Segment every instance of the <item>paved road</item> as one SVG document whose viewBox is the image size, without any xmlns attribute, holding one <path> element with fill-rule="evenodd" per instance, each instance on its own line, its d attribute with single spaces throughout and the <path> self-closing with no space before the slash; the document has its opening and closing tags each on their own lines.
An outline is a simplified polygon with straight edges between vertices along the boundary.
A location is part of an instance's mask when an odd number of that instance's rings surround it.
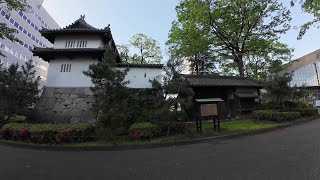
<svg viewBox="0 0 320 180">
<path fill-rule="evenodd" d="M 65 179 L 72 180 L 80 180 L 84 179 L 93 180 L 100 180 L 145 179 L 150 180 L 163 179 L 173 180 L 177 179 L 186 180 L 200 179 L 223 180 L 320 180 L 320 119 L 315 121 L 302 125 L 270 133 L 237 139 L 223 141 L 218 144 L 210 143 L 206 143 L 183 146 L 154 149 L 140 150 L 105 152 L 67 152 L 39 151 L 22 149 L 0 146 L 0 180 L 61 180 Z"/>
</svg>

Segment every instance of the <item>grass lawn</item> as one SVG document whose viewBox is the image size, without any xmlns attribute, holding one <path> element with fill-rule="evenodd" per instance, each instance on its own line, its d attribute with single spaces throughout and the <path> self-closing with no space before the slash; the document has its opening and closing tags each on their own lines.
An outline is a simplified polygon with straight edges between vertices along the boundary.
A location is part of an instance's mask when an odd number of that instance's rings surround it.
<svg viewBox="0 0 320 180">
<path fill-rule="evenodd" d="M 221 122 L 221 130 L 219 134 L 228 134 L 240 132 L 250 131 L 259 129 L 263 129 L 277 126 L 285 124 L 288 124 L 286 123 L 279 123 L 267 121 L 259 121 L 248 119 L 244 119 L 246 120 L 238 120 L 225 122 Z M 212 135 L 216 134 L 219 135 L 217 133 L 213 132 L 213 126 L 212 122 L 203 122 L 203 135 Z"/>
<path fill-rule="evenodd" d="M 230 131 L 244 131 L 260 129 L 268 128 L 277 126 L 282 125 L 287 123 L 280 123 L 264 121 L 259 121 L 247 119 L 248 120 L 235 121 L 227 122 L 223 122 L 221 123 L 221 127 L 223 130 Z"/>
</svg>

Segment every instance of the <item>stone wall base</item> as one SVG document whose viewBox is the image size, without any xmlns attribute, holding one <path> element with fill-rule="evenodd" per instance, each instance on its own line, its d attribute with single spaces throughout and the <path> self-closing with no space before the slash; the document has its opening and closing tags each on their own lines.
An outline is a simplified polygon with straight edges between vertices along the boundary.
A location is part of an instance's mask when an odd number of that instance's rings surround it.
<svg viewBox="0 0 320 180">
<path fill-rule="evenodd" d="M 78 122 L 93 123 L 97 120 L 91 110 L 92 106 L 95 101 L 93 94 L 89 88 L 53 88 L 45 87 L 42 95 L 39 101 L 34 110 L 46 121 L 59 122 L 71 122 L 75 123 Z"/>
</svg>

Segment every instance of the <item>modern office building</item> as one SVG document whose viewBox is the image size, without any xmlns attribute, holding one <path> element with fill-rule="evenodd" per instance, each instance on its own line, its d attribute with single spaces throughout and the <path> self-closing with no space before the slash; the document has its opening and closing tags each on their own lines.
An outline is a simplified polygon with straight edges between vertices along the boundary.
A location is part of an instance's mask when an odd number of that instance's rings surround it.
<svg viewBox="0 0 320 180">
<path fill-rule="evenodd" d="M 302 86 L 309 87 L 315 87 L 313 88 L 319 87 L 320 89 L 320 80 L 319 82 L 320 76 L 320 49 L 317 50 L 297 59 L 293 61 L 289 68 L 289 71 L 293 72 L 293 76 L 292 80 L 290 84 L 291 86 L 304 87 Z"/>
<path fill-rule="evenodd" d="M 46 80 L 47 72 L 49 64 L 38 57 L 33 57 L 32 51 L 34 47 L 53 47 L 52 43 L 43 37 L 41 35 L 39 31 L 42 29 L 56 29 L 60 28 L 60 27 L 45 9 L 42 5 L 45 0 L 27 0 L 28 5 L 32 8 L 27 11 L 23 12 L 18 10 L 14 10 L 8 13 L 5 10 L 5 5 L 1 4 L 0 7 L 0 22 L 7 24 L 8 27 L 18 29 L 18 34 L 14 34 L 14 38 L 18 40 L 18 42 L 13 42 L 8 39 L 0 39 L 0 49 L 1 53 L 5 55 L 5 57 L 0 56 L 0 63 L 7 67 L 14 63 L 23 64 L 27 61 L 31 59 L 36 67 L 37 73 L 41 78 L 41 84 L 43 85 Z"/>
<path fill-rule="evenodd" d="M 290 83 L 290 86 L 294 87 L 294 86 L 302 88 L 302 87 L 308 89 L 307 93 L 308 93 L 305 100 L 311 103 L 315 106 L 320 107 L 320 49 L 317 50 L 301 57 L 293 61 L 290 66 L 288 70 L 293 75 L 292 80 Z"/>
</svg>

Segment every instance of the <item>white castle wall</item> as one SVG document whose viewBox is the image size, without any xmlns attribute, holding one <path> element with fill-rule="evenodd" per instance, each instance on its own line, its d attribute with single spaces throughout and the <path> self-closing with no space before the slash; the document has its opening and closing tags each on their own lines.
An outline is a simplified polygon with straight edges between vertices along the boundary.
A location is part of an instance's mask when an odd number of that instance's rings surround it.
<svg viewBox="0 0 320 180">
<path fill-rule="evenodd" d="M 98 62 L 98 60 L 90 60 L 87 58 L 80 58 L 69 60 L 71 59 L 65 58 L 61 58 L 50 61 L 50 64 L 48 72 L 47 83 L 46 87 L 56 87 L 60 88 L 65 87 L 65 88 L 76 87 L 92 87 L 93 85 L 90 78 L 84 75 L 83 72 L 88 70 L 90 64 L 92 64 Z M 70 64 L 71 68 L 70 72 L 61 72 L 61 66 L 64 64 Z"/>
<path fill-rule="evenodd" d="M 60 35 L 61 36 L 57 36 L 54 43 L 54 48 L 57 49 L 65 49 L 66 47 L 66 42 L 69 41 L 74 41 L 75 43 L 74 47 L 71 48 L 102 48 L 104 45 L 101 37 L 96 35 L 89 36 L 87 35 L 77 35 L 69 36 L 71 35 L 66 36 Z M 77 47 L 78 43 L 78 41 L 86 41 L 86 47 Z"/>
<path fill-rule="evenodd" d="M 72 60 L 65 58 L 61 58 L 59 59 L 55 59 L 50 62 L 50 66 L 48 72 L 47 83 L 46 87 L 65 88 L 90 87 L 94 86 L 91 81 L 91 78 L 84 75 L 83 72 L 88 70 L 90 64 L 96 63 L 99 61 L 94 59 L 82 58 L 72 59 Z M 161 82 L 162 80 L 161 74 L 162 70 L 159 68 L 137 67 L 131 67 L 127 73 L 125 80 L 128 81 L 127 87 L 134 88 L 152 88 L 149 81 L 155 79 Z M 64 64 L 68 64 L 72 66 L 70 72 L 61 72 L 61 67 Z M 123 70 L 126 68 L 117 68 Z"/>
<path fill-rule="evenodd" d="M 127 85 L 127 87 L 132 88 L 152 88 L 150 81 L 151 80 L 155 79 L 159 82 L 163 81 L 162 80 L 162 78 L 161 74 L 162 70 L 159 68 L 149 68 L 135 67 L 131 67 L 127 73 L 125 80 L 130 82 Z M 117 68 L 120 70 L 124 70 L 126 68 Z"/>
</svg>

